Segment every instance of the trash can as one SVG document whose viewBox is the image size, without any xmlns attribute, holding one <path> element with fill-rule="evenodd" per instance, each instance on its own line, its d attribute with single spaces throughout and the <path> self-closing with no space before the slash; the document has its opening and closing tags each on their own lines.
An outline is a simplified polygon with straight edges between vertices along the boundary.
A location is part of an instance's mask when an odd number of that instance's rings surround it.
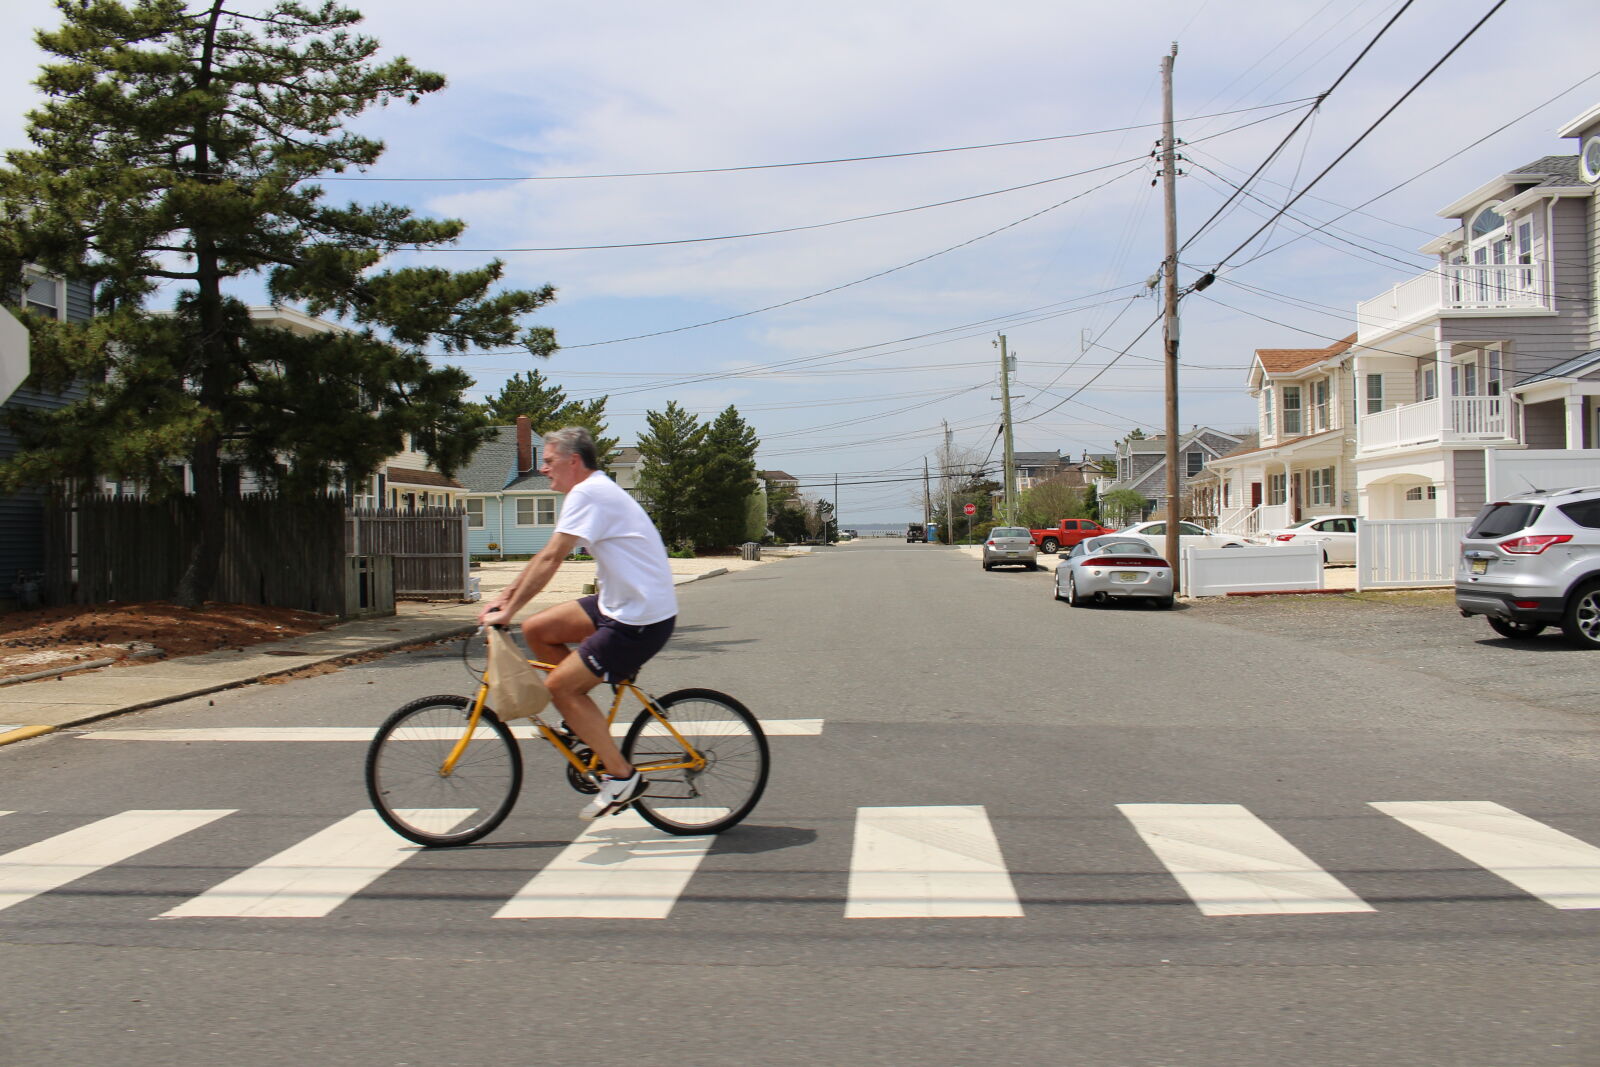
<svg viewBox="0 0 1600 1067">
<path fill-rule="evenodd" d="M 752 542 L 745 542 L 740 547 L 740 555 L 742 560 L 746 560 L 759 561 L 761 557 L 761 547 L 758 543 Z"/>
</svg>

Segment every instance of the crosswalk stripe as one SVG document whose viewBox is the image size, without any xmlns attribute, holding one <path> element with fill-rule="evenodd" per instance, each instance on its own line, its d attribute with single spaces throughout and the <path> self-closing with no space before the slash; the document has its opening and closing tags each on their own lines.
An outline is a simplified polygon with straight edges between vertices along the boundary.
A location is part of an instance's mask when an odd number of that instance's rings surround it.
<svg viewBox="0 0 1600 1067">
<path fill-rule="evenodd" d="M 200 917 L 323 917 L 389 871 L 419 851 L 419 847 L 399 839 L 371 809 L 351 815 L 198 896 L 163 913 L 159 918 Z M 453 809 L 410 809 L 401 813 L 408 818 L 430 816 L 454 819 L 451 828 L 476 809 Z"/>
<path fill-rule="evenodd" d="M 120 813 L 0 856 L 0 911 L 122 861 L 229 814 L 238 809 L 189 810 L 132 810 Z"/>
<path fill-rule="evenodd" d="M 1370 912 L 1375 910 L 1241 804 L 1168 804 L 1148 803 L 1116 805 L 1204 915 L 1245 915 Z"/>
<path fill-rule="evenodd" d="M 858 807 L 845 914 L 845 918 L 942 917 L 1022 917 L 1023 912 L 986 812 L 982 806 Z"/>
<path fill-rule="evenodd" d="M 100 740 L 176 742 L 371 742 L 375 733 L 374 727 L 222 727 L 218 728 L 172 728 L 95 730 L 78 735 L 79 739 Z M 764 731 L 769 737 L 796 736 L 819 736 L 823 729 L 823 719 L 778 719 L 760 721 Z M 446 727 L 408 728 L 404 740 L 436 740 L 455 738 L 461 731 Z M 727 723 L 690 723 L 677 728 L 687 737 L 726 733 Z M 514 737 L 529 739 L 539 736 L 529 723 L 518 721 L 510 724 Z M 623 737 L 631 723 L 616 723 L 611 728 L 612 736 Z"/>
<path fill-rule="evenodd" d="M 596 821 L 494 914 L 496 918 L 580 918 L 665 919 L 712 845 L 714 836 L 670 836 L 649 826 L 640 816 L 630 810 Z"/>
<path fill-rule="evenodd" d="M 1564 910 L 1600 909 L 1600 849 L 1565 833 L 1496 803 L 1483 801 L 1372 803 L 1373 807 L 1552 906 Z"/>
</svg>

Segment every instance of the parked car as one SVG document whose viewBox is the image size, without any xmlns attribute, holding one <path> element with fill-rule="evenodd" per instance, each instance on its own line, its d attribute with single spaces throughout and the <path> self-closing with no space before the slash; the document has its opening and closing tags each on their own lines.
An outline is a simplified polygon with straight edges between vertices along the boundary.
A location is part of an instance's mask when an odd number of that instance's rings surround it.
<svg viewBox="0 0 1600 1067">
<path fill-rule="evenodd" d="M 906 538 L 906 543 L 922 543 L 925 538 L 925 532 L 923 524 L 919 523 L 912 523 L 907 525 Z"/>
<path fill-rule="evenodd" d="M 1030 533 L 1036 545 L 1045 553 L 1055 553 L 1061 548 L 1069 548 L 1088 538 L 1114 532 L 1111 528 L 1103 526 L 1093 519 L 1066 519 L 1060 521 L 1056 527 L 1031 529 Z"/>
<path fill-rule="evenodd" d="M 1600 487 L 1533 492 L 1486 505 L 1463 538 L 1455 581 L 1456 603 L 1463 616 L 1484 615 L 1495 632 L 1510 639 L 1534 638 L 1550 625 L 1560 625 L 1570 640 L 1589 648 L 1600 648 Z"/>
<path fill-rule="evenodd" d="M 1317 543 L 1322 549 L 1324 563 L 1355 563 L 1357 522 L 1359 517 L 1355 515 L 1335 515 L 1305 519 L 1284 528 L 1261 533 L 1251 540 L 1270 546 L 1299 546 Z"/>
<path fill-rule="evenodd" d="M 1170 609 L 1174 604 L 1173 574 L 1169 563 L 1148 540 L 1116 533 L 1083 541 L 1058 562 L 1055 574 L 1055 597 L 1075 607 L 1082 607 L 1091 600 L 1100 603 L 1116 598 L 1131 598 L 1153 601 L 1159 608 Z"/>
<path fill-rule="evenodd" d="M 982 566 L 986 572 L 1000 565 L 1023 565 L 1029 570 L 1037 570 L 1038 548 L 1034 543 L 1028 529 L 1017 527 L 995 527 L 990 532 L 982 549 Z"/>
<path fill-rule="evenodd" d="M 1202 549 L 1243 547 L 1247 542 L 1241 537 L 1213 534 L 1197 524 L 1179 521 L 1179 550 L 1190 548 Z M 1164 544 L 1167 527 L 1165 520 L 1153 520 L 1122 528 L 1118 533 L 1148 540 L 1156 544 Z"/>
</svg>

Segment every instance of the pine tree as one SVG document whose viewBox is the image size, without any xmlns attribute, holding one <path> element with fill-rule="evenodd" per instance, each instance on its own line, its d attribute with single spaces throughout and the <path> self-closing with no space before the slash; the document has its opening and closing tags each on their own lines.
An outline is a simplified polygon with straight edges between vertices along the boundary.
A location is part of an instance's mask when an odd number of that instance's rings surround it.
<svg viewBox="0 0 1600 1067">
<path fill-rule="evenodd" d="M 742 419 L 734 406 L 730 405 L 707 428 L 703 446 L 702 473 L 695 497 L 695 508 L 697 523 L 696 542 L 698 547 L 724 547 L 738 543 L 745 533 L 748 501 L 757 488 L 755 454 L 760 442 L 753 430 Z"/>
<path fill-rule="evenodd" d="M 607 428 L 604 411 L 608 398 L 604 396 L 588 401 L 570 401 L 561 386 L 548 382 L 539 370 L 533 368 L 525 379 L 519 371 L 506 381 L 498 393 L 480 407 L 491 424 L 502 425 L 513 423 L 521 415 L 528 415 L 533 433 L 542 434 L 567 426 L 583 426 L 593 435 L 602 467 L 615 455 L 620 439 L 604 436 Z"/>
<path fill-rule="evenodd" d="M 697 527 L 696 517 L 697 491 L 703 473 L 703 443 L 708 429 L 690 413 L 679 407 L 674 400 L 661 412 L 650 411 L 646 413 L 647 432 L 640 437 L 638 445 L 641 456 L 638 485 L 642 500 L 668 546 L 673 547 L 693 541 Z"/>
<path fill-rule="evenodd" d="M 88 383 L 88 398 L 19 427 L 26 447 L 0 474 L 8 487 L 98 476 L 141 478 L 158 487 L 171 462 L 190 463 L 201 526 L 197 547 L 175 594 L 180 603 L 199 604 L 212 588 L 223 539 L 222 465 L 239 461 L 285 492 L 308 492 L 367 474 L 404 445 L 405 434 L 445 473 L 467 460 L 484 436 L 484 421 L 461 397 L 471 379 L 457 368 L 431 366 L 424 353 L 520 344 L 539 357 L 556 348 L 551 330 L 519 328 L 518 319 L 554 299 L 554 289 L 494 292 L 502 263 L 457 272 L 435 267 L 377 268 L 401 248 L 436 248 L 460 237 L 463 222 L 416 217 L 404 206 L 326 203 L 315 176 L 369 166 L 382 155 L 382 143 L 344 130 L 342 124 L 376 104 L 416 100 L 443 87 L 444 79 L 399 59 L 377 63 L 378 42 L 353 32 L 360 14 L 328 3 L 312 7 L 284 0 L 247 15 L 210 0 L 191 13 L 183 0 L 62 1 L 63 27 L 35 36 L 52 57 L 37 82 L 47 100 L 28 117 L 32 149 L 9 152 L 0 173 L 0 291 L 9 290 L 25 262 L 96 285 L 97 318 L 85 325 L 33 322 L 35 385 L 59 390 L 72 381 Z M 249 277 L 261 277 L 274 303 L 301 302 L 310 314 L 341 318 L 351 330 L 305 336 L 258 325 L 228 288 Z M 177 289 L 170 314 L 144 307 L 164 286 Z"/>
</svg>

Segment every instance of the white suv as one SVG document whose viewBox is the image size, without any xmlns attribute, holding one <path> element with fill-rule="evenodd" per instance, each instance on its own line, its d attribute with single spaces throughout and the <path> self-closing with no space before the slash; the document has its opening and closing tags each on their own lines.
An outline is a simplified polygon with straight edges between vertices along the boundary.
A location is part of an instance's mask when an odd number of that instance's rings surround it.
<svg viewBox="0 0 1600 1067">
<path fill-rule="evenodd" d="M 1487 505 L 1476 518 L 1462 543 L 1455 584 L 1457 605 L 1464 616 L 1485 615 L 1494 631 L 1508 638 L 1532 638 L 1550 625 L 1559 624 L 1572 641 L 1589 648 L 1600 648 L 1600 487 L 1531 492 Z"/>
</svg>

